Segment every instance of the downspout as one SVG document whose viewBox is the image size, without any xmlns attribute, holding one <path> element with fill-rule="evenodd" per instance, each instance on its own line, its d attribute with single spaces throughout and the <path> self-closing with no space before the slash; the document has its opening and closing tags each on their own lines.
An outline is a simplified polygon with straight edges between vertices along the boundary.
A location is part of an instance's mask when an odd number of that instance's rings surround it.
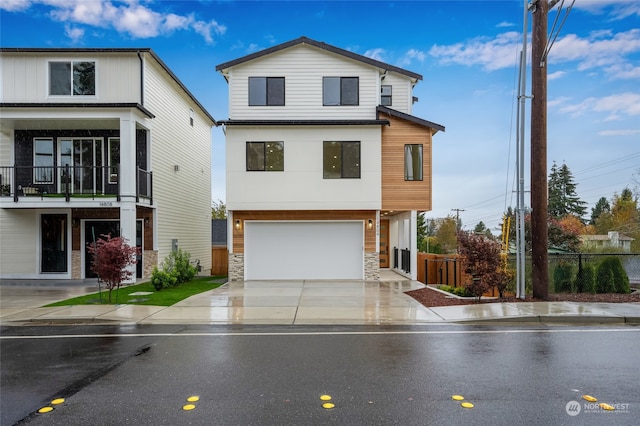
<svg viewBox="0 0 640 426">
<path fill-rule="evenodd" d="M 137 54 L 140 61 L 140 105 L 144 107 L 144 64 L 142 56 L 140 51 L 137 51 Z"/>
</svg>

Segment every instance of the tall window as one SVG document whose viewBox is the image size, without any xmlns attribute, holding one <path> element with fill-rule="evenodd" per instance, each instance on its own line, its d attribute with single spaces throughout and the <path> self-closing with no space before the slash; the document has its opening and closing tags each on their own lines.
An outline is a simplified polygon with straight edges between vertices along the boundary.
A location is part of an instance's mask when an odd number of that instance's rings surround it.
<svg viewBox="0 0 640 426">
<path fill-rule="evenodd" d="M 249 106 L 285 106 L 285 77 L 249 77 Z"/>
<path fill-rule="evenodd" d="M 284 171 L 284 142 L 246 142 L 246 171 Z"/>
<path fill-rule="evenodd" d="M 118 184 L 118 177 L 120 161 L 120 138 L 108 138 L 108 155 L 109 177 L 109 184 Z"/>
<path fill-rule="evenodd" d="M 323 77 L 323 105 L 326 106 L 353 105 L 359 105 L 359 77 Z"/>
<path fill-rule="evenodd" d="M 392 86 L 390 85 L 382 85 L 381 88 L 381 105 L 386 106 L 391 106 L 392 104 Z"/>
<path fill-rule="evenodd" d="M 348 178 L 360 178 L 360 141 L 341 142 L 333 141 L 325 141 L 323 145 L 323 176 L 325 179 Z"/>
<path fill-rule="evenodd" d="M 49 62 L 49 85 L 50 95 L 73 96 L 78 96 L 95 95 L 95 62 L 85 61 L 74 62 L 69 61 L 65 62 Z"/>
<path fill-rule="evenodd" d="M 34 158 L 33 183 L 39 184 L 52 183 L 53 179 L 54 156 L 53 139 L 49 138 L 34 138 Z"/>
<path fill-rule="evenodd" d="M 405 144 L 405 181 L 419 181 L 423 180 L 423 148 L 422 144 Z"/>
</svg>

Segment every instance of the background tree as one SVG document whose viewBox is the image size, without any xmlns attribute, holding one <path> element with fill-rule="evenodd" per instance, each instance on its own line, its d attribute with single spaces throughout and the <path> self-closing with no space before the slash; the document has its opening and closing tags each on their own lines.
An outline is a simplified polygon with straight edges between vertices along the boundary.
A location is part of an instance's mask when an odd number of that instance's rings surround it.
<svg viewBox="0 0 640 426">
<path fill-rule="evenodd" d="M 615 193 L 611 201 L 611 207 L 610 211 L 605 210 L 599 215 L 595 221 L 595 227 L 598 234 L 606 234 L 610 231 L 617 231 L 634 239 L 631 244 L 631 252 L 640 252 L 640 212 L 638 208 L 638 199 L 629 188 L 625 188 L 620 194 Z"/>
<path fill-rule="evenodd" d="M 218 200 L 218 202 L 213 201 L 212 206 L 212 219 L 226 219 L 227 217 L 226 205 L 220 200 Z"/>
<path fill-rule="evenodd" d="M 436 238 L 439 245 L 443 253 L 452 253 L 456 252 L 457 246 L 457 237 L 456 239 L 457 227 L 456 218 L 451 216 L 447 216 L 449 217 L 443 218 L 436 232 Z"/>
<path fill-rule="evenodd" d="M 138 248 L 129 246 L 124 238 L 120 237 L 111 238 L 111 234 L 103 235 L 94 243 L 88 244 L 88 251 L 93 256 L 91 264 L 91 269 L 105 285 L 109 291 L 108 302 L 111 303 L 111 293 L 114 288 L 119 288 L 122 282 L 129 279 L 133 276 L 134 271 L 128 267 L 137 263 Z"/>
<path fill-rule="evenodd" d="M 427 227 L 425 219 L 424 213 L 419 213 L 417 216 L 417 246 L 418 252 L 427 252 Z"/>
<path fill-rule="evenodd" d="M 552 217 L 557 218 L 561 218 L 569 214 L 582 218 L 586 213 L 586 203 L 579 198 L 576 193 L 576 186 L 572 174 L 567 165 L 563 163 L 559 168 L 554 161 L 551 170 L 548 182 L 548 214 Z"/>
<path fill-rule="evenodd" d="M 605 197 L 601 197 L 596 204 L 592 209 L 591 214 L 590 224 L 595 225 L 598 219 L 603 213 L 607 212 L 611 213 L 611 208 L 609 203 Z"/>
</svg>

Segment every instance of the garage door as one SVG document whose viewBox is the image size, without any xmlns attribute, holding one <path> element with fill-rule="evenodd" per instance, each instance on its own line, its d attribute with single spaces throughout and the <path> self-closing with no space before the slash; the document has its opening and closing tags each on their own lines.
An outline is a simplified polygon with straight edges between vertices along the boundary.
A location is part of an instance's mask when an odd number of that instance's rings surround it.
<svg viewBox="0 0 640 426">
<path fill-rule="evenodd" d="M 271 279 L 363 279 L 364 262 L 363 247 L 364 242 L 362 222 L 324 222 L 245 222 L 245 280 Z"/>
</svg>

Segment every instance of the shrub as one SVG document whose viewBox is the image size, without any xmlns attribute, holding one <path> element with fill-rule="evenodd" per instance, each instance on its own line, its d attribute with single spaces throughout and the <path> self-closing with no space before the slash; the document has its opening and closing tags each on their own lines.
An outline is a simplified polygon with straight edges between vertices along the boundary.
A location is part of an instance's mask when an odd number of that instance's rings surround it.
<svg viewBox="0 0 640 426">
<path fill-rule="evenodd" d="M 91 269 L 105 285 L 109 291 L 108 302 L 111 303 L 111 298 L 112 290 L 117 287 L 119 288 L 121 283 L 133 277 L 133 271 L 128 267 L 137 263 L 138 248 L 129 246 L 126 239 L 122 237 L 111 238 L 111 234 L 104 234 L 94 243 L 87 244 L 88 251 L 92 256 Z"/>
<path fill-rule="evenodd" d="M 596 274 L 596 279 L 595 288 L 597 293 L 629 293 L 630 290 L 628 277 L 619 258 L 617 257 L 607 257 L 598 266 Z"/>
<path fill-rule="evenodd" d="M 553 274 L 554 288 L 555 292 L 557 293 L 572 292 L 572 284 L 573 268 L 571 264 L 564 262 L 560 262 L 556 267 Z"/>
<path fill-rule="evenodd" d="M 595 293 L 595 272 L 594 268 L 591 264 L 587 264 L 578 269 L 574 282 L 574 288 L 576 292 L 581 293 Z"/>
<path fill-rule="evenodd" d="M 471 297 L 471 295 L 468 291 L 466 287 L 456 287 L 452 289 L 452 293 L 458 296 L 463 297 Z"/>
<path fill-rule="evenodd" d="M 152 273 L 151 282 L 153 286 L 157 291 L 161 290 L 165 288 L 171 287 L 176 285 L 177 281 L 176 277 L 169 273 L 164 270 L 159 270 L 156 266 Z"/>
<path fill-rule="evenodd" d="M 190 264 L 190 255 L 188 252 L 178 249 L 165 258 L 164 267 L 165 271 L 176 277 L 176 285 L 186 282 L 194 278 L 197 272 L 197 268 Z"/>
</svg>

